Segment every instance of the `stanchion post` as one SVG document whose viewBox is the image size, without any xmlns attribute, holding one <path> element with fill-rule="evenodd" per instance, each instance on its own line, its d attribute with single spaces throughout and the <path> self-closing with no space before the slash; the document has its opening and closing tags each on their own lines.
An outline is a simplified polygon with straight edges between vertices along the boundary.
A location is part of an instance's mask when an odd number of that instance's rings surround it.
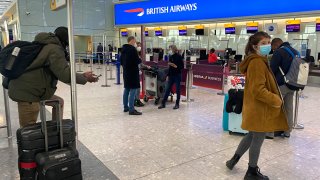
<svg viewBox="0 0 320 180">
<path fill-rule="evenodd" d="M 96 56 L 98 61 L 98 67 L 95 69 L 102 69 L 101 66 L 100 59 L 101 61 L 100 53 L 96 52 Z"/>
<path fill-rule="evenodd" d="M 225 86 L 224 88 L 225 84 L 225 80 L 226 76 L 225 75 L 226 71 L 226 67 L 227 63 L 225 63 L 223 67 L 223 71 L 222 84 L 222 91 L 216 94 L 219 95 L 223 95 L 225 94 L 224 90 L 225 92 Z"/>
<path fill-rule="evenodd" d="M 108 74 L 107 69 L 107 64 L 105 64 L 104 68 L 105 72 L 104 70 L 105 74 L 105 84 L 100 87 L 110 87 L 110 85 L 108 85 L 108 76 L 107 78 Z"/>
<path fill-rule="evenodd" d="M 192 73 L 192 68 L 190 67 L 188 67 L 188 70 L 186 82 L 186 93 L 187 99 L 182 101 L 185 102 L 194 102 L 194 99 L 190 99 L 190 94 L 192 83 L 191 85 Z"/>
<path fill-rule="evenodd" d="M 109 80 L 115 80 L 115 78 L 113 78 L 113 72 L 111 63 L 110 62 L 110 67 L 109 68 L 110 72 L 110 76 Z"/>
<path fill-rule="evenodd" d="M 119 56 L 118 54 L 116 57 L 116 75 L 117 73 L 116 83 L 114 84 L 118 85 L 121 85 L 120 80 L 120 68 L 121 66 Z"/>
<path fill-rule="evenodd" d="M 294 129 L 304 129 L 304 125 L 303 124 L 299 124 L 298 121 L 299 104 L 300 92 L 302 91 L 296 91 L 295 107 L 294 117 L 293 128 Z"/>
<path fill-rule="evenodd" d="M 90 71 L 93 71 L 93 53 L 90 59 Z"/>
<path fill-rule="evenodd" d="M 81 56 L 79 56 L 78 61 L 79 70 L 76 72 L 83 72 L 81 66 L 82 68 L 81 60 Z"/>
<path fill-rule="evenodd" d="M 8 93 L 7 89 L 3 88 L 3 92 L 5 108 L 5 109 L 6 125 L 1 128 L 5 128 L 6 126 L 7 130 L 7 136 L 8 138 L 12 138 L 12 133 L 11 120 L 10 111 L 9 102 Z"/>
</svg>

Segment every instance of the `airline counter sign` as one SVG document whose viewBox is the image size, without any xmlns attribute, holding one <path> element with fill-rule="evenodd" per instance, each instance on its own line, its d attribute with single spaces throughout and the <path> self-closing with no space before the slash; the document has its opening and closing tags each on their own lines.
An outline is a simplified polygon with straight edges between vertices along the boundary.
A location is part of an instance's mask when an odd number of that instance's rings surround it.
<svg viewBox="0 0 320 180">
<path fill-rule="evenodd" d="M 263 16 L 268 15 L 283 14 L 320 11 L 320 1 L 316 0 L 305 0 L 302 7 L 301 4 L 301 0 L 284 0 L 280 1 L 276 0 L 270 0 L 268 4 L 275 4 L 271 6 L 265 6 L 265 2 L 261 1 L 239 0 L 220 1 L 198 0 L 145 0 L 147 1 L 131 2 L 129 3 L 115 4 L 115 25 L 124 25 L 139 24 L 158 23 L 173 22 L 188 21 L 205 20 L 229 18 L 234 18 L 256 16 Z"/>
</svg>

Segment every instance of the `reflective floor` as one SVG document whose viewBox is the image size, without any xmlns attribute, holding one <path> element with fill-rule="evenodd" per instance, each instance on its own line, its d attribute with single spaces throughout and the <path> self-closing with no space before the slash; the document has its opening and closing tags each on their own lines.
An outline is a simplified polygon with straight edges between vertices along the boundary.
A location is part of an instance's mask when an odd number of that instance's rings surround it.
<svg viewBox="0 0 320 180">
<path fill-rule="evenodd" d="M 189 103 L 181 103 L 180 110 L 173 110 L 174 103 L 168 103 L 167 108 L 159 111 L 151 99 L 144 108 L 137 108 L 143 112 L 143 116 L 130 116 L 126 113 L 123 113 L 122 100 L 123 85 L 115 85 L 113 80 L 108 82 L 112 87 L 100 87 L 104 82 L 103 77 L 100 82 L 83 86 L 77 86 L 78 92 L 79 140 L 93 157 L 98 158 L 90 164 L 84 157 L 82 160 L 88 164 L 83 168 L 85 173 L 90 173 L 94 169 L 105 171 L 103 176 L 92 177 L 88 175 L 84 179 L 110 179 L 114 178 L 127 179 L 196 180 L 243 179 L 248 164 L 248 154 L 247 152 L 232 172 L 225 167 L 225 163 L 233 154 L 242 136 L 230 135 L 222 130 L 222 122 L 223 96 L 216 95 L 216 91 L 197 88 L 191 90 L 191 97 L 196 101 Z M 307 87 L 304 92 L 305 98 L 300 99 L 299 121 L 305 125 L 305 130 L 295 130 L 289 139 L 279 138 L 272 140 L 266 140 L 262 148 L 259 164 L 261 171 L 272 179 L 299 180 L 303 179 L 310 180 L 320 179 L 320 150 L 320 140 L 319 101 L 320 97 L 319 88 L 315 87 Z M 5 152 L 11 154 L 6 163 L 0 163 L 1 171 L 5 170 L 8 177 L 17 177 L 15 149 L 6 148 L 5 130 L 1 130 L 1 154 Z M 65 117 L 70 117 L 70 87 L 60 82 L 57 94 L 65 99 Z M 15 120 L 17 118 L 14 103 L 11 103 Z M 97 74 L 104 74 L 102 70 L 94 69 Z M 1 106 L 0 119 L 4 112 Z M 109 173 L 110 169 L 116 177 Z"/>
</svg>

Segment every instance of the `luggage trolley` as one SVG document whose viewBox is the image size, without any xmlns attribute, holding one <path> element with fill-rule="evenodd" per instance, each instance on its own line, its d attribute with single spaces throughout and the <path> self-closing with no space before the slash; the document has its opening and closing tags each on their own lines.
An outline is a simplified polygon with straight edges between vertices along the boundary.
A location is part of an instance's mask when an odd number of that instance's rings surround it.
<svg viewBox="0 0 320 180">
<path fill-rule="evenodd" d="M 145 103 L 149 101 L 149 99 L 155 99 L 155 105 L 159 104 L 159 103 L 162 97 L 163 98 L 165 93 L 166 79 L 168 72 L 168 68 L 163 68 L 153 67 L 150 69 L 143 69 L 144 78 L 144 82 L 145 95 L 143 99 Z M 173 101 L 173 97 L 171 93 L 171 101 Z"/>
</svg>

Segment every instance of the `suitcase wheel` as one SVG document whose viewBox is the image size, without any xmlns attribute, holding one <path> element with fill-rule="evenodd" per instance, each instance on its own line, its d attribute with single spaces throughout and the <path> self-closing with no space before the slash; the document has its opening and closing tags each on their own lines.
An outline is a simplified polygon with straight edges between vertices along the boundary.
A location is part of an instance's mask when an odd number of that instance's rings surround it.
<svg viewBox="0 0 320 180">
<path fill-rule="evenodd" d="M 146 96 L 144 96 L 143 100 L 145 101 L 143 102 L 148 102 L 149 100 L 150 99 Z"/>
</svg>

